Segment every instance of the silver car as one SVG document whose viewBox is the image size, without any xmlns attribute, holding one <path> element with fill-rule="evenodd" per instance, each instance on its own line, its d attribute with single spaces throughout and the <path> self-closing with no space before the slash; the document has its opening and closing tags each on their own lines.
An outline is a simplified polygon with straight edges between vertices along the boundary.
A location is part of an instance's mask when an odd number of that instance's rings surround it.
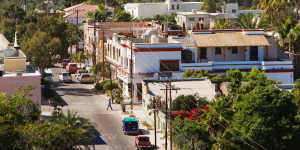
<svg viewBox="0 0 300 150">
<path fill-rule="evenodd" d="M 93 83 L 94 81 L 93 77 L 89 74 L 87 73 L 82 73 L 84 74 L 80 74 L 80 77 L 79 75 L 78 79 L 80 82 L 81 83 Z"/>
<path fill-rule="evenodd" d="M 67 72 L 62 72 L 59 76 L 59 80 L 60 82 L 64 82 L 65 83 L 66 82 L 71 83 L 72 81 L 71 73 Z"/>
</svg>

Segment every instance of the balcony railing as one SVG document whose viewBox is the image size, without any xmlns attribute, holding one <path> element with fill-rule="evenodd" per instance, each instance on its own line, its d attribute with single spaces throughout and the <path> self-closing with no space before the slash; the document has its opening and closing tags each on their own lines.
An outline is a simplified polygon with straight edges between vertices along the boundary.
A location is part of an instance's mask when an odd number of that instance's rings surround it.
<svg viewBox="0 0 300 150">
<path fill-rule="evenodd" d="M 251 69 L 255 67 L 263 70 L 282 69 L 293 69 L 293 65 L 292 61 L 262 61 L 264 62 L 256 61 L 231 61 L 221 62 L 217 62 L 213 61 L 215 62 L 197 63 L 182 63 L 181 66 L 181 71 L 186 71 L 187 69 L 194 70 L 199 70 L 201 69 L 209 71 L 218 70 L 228 70 L 232 69 L 247 70 Z"/>
</svg>

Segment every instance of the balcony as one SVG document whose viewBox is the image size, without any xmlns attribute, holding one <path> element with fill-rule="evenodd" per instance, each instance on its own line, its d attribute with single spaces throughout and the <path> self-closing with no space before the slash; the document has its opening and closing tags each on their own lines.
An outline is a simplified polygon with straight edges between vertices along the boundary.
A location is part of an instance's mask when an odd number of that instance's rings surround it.
<svg viewBox="0 0 300 150">
<path fill-rule="evenodd" d="M 293 65 L 292 61 L 228 61 L 224 62 L 208 61 L 210 62 L 200 63 L 182 63 L 181 66 L 181 71 L 185 71 L 189 69 L 192 70 L 200 70 L 202 69 L 208 71 L 224 71 L 232 69 L 246 70 L 250 70 L 255 67 L 260 69 L 263 70 L 291 70 L 293 69 Z"/>
</svg>

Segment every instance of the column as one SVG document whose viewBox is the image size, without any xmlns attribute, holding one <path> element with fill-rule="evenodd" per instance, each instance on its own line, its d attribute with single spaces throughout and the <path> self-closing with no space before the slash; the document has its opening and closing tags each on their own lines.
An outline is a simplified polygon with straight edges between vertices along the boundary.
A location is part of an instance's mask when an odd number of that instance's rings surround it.
<svg viewBox="0 0 300 150">
<path fill-rule="evenodd" d="M 245 59 L 246 61 L 250 61 L 250 47 L 246 47 L 246 52 Z"/>
<path fill-rule="evenodd" d="M 263 61 L 264 59 L 264 47 L 263 46 L 259 46 L 258 49 L 258 61 Z"/>
</svg>

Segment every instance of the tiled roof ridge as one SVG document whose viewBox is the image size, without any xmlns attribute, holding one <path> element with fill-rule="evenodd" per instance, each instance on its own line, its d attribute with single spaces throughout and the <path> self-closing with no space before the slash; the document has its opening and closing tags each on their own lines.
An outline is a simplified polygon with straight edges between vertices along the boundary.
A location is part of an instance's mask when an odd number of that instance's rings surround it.
<svg viewBox="0 0 300 150">
<path fill-rule="evenodd" d="M 78 7 L 80 7 L 80 6 L 85 4 L 86 3 L 82 3 L 75 5 L 64 9 L 64 11 L 69 11 Z"/>
</svg>

